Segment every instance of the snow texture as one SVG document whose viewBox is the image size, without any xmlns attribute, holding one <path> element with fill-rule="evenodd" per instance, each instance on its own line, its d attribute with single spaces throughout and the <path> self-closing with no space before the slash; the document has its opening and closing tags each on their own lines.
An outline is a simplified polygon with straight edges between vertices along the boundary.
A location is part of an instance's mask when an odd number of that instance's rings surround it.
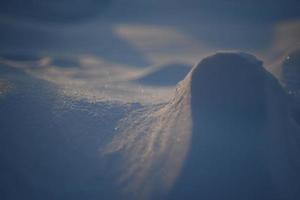
<svg viewBox="0 0 300 200">
<path fill-rule="evenodd" d="M 291 112 L 295 120 L 300 124 L 300 49 L 292 51 L 288 54 L 282 63 L 281 67 L 282 69 L 282 80 L 289 95 L 291 103 Z"/>
<path fill-rule="evenodd" d="M 64 95 L 61 86 L 37 77 L 30 68 L 25 68 L 20 64 L 8 62 L 15 67 L 0 64 L 0 108 L 1 124 L 0 128 L 1 188 L 0 193 L 3 199 L 99 199 L 210 199 L 274 199 L 295 200 L 300 198 L 299 190 L 300 184 L 300 130 L 290 111 L 289 97 L 276 79 L 264 69 L 261 61 L 250 55 L 242 53 L 218 53 L 204 59 L 194 67 L 177 86 L 173 96 L 168 102 L 153 104 L 126 103 L 117 101 L 89 101 Z M 80 67 L 61 67 L 55 66 L 55 70 L 73 75 Z M 52 67 L 39 70 L 54 70 Z M 25 62 L 36 62 L 30 59 Z"/>
<path fill-rule="evenodd" d="M 253 62 L 243 55 L 232 53 L 219 53 L 202 60 L 178 86 L 174 97 L 169 103 L 134 112 L 121 121 L 119 128 L 120 132 L 106 148 L 103 154 L 118 158 L 118 181 L 127 198 L 146 199 L 253 199 L 299 199 L 300 173 L 299 146 L 300 142 L 299 127 L 290 116 L 286 94 L 276 79 L 264 69 L 261 62 Z"/>
<path fill-rule="evenodd" d="M 32 199 L 97 199 L 101 198 L 112 199 L 114 194 L 110 180 L 102 169 L 104 164 L 99 157 L 99 147 L 109 141 L 115 131 L 115 124 L 127 113 L 141 106 L 137 104 L 124 104 L 116 102 L 98 102 L 92 103 L 81 100 L 75 100 L 69 97 L 61 96 L 56 86 L 46 81 L 35 78 L 21 70 L 1 65 L 0 72 L 1 78 L 12 85 L 7 93 L 0 97 L 0 158 L 1 165 L 0 178 L 0 195 L 1 199 Z"/>
</svg>

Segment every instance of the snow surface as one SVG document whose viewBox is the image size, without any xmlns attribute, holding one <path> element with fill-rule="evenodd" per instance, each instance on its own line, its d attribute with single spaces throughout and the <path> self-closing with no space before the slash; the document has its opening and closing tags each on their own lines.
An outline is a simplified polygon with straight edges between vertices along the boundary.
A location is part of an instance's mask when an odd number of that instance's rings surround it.
<svg viewBox="0 0 300 200">
<path fill-rule="evenodd" d="M 175 88 L 141 86 L 137 83 L 132 83 L 133 78 L 146 75 L 145 70 L 137 68 L 123 68 L 89 57 L 83 57 L 73 62 L 72 58 L 62 58 L 50 57 L 32 58 L 28 59 L 7 57 L 1 59 L 0 78 L 0 119 L 1 196 L 5 199 L 187 199 L 284 199 L 293 200 L 299 198 L 300 170 L 300 132 L 299 125 L 292 119 L 287 95 L 277 80 L 263 68 L 262 62 L 253 56 L 243 53 L 227 53 L 216 53 L 204 59 L 192 69 Z M 100 84 L 99 92 L 107 85 L 111 86 L 110 91 L 99 95 L 93 87 Z M 144 90 L 143 98 L 133 92 L 140 88 Z M 85 86 L 92 85 L 92 90 Z M 89 92 L 96 96 L 89 97 Z M 173 91 L 172 99 L 168 98 Z"/>
<path fill-rule="evenodd" d="M 0 97 L 0 147 L 1 169 L 0 173 L 1 179 L 0 183 L 1 187 L 0 193 L 1 199 L 95 199 L 102 198 L 109 199 L 114 194 L 111 190 L 110 181 L 103 170 L 103 163 L 99 156 L 98 148 L 109 141 L 116 130 L 114 124 L 127 113 L 141 106 L 137 104 L 125 104 L 118 102 L 90 102 L 76 99 L 61 95 L 57 86 L 47 81 L 35 78 L 23 71 L 9 66 L 1 65 L 0 72 L 1 78 L 12 85 L 7 93 Z"/>
<path fill-rule="evenodd" d="M 117 163 L 118 172 L 117 181 L 125 194 L 127 198 L 146 199 L 246 199 L 298 199 L 300 182 L 299 166 L 300 162 L 299 158 L 300 130 L 289 114 L 287 96 L 277 80 L 262 67 L 262 62 L 254 62 L 238 54 L 230 53 L 218 53 L 201 61 L 178 86 L 172 100 L 168 103 L 136 111 L 119 122 L 119 132 L 104 151 L 104 155 L 110 155 L 119 159 Z"/>
<path fill-rule="evenodd" d="M 44 56 L 40 57 L 13 55 L 6 55 L 1 57 L 0 58 L 0 64 L 10 66 L 25 71 L 30 76 L 50 82 L 58 87 L 61 94 L 78 99 L 84 99 L 91 102 L 116 101 L 127 103 L 139 102 L 143 104 L 154 104 L 168 101 L 175 88 L 174 84 L 162 86 L 160 85 L 148 85 L 138 84 L 132 80 L 137 79 L 137 77 L 146 77 L 150 71 L 142 68 L 135 68 L 108 62 L 97 58 L 98 57 L 84 56 L 75 57 L 69 56 Z M 174 82 L 174 78 L 163 72 L 165 71 L 157 71 L 156 74 L 157 79 L 164 77 L 163 81 L 169 83 Z M 164 69 L 164 64 L 153 67 L 156 68 Z M 182 77 L 184 76 L 182 72 Z"/>
<path fill-rule="evenodd" d="M 296 113 L 298 101 L 285 86 L 281 74 L 282 62 L 290 52 L 300 44 L 299 0 L 258 1 L 234 0 L 187 0 L 183 1 L 171 0 L 66 0 L 36 1 L 5 0 L 0 3 L 0 200 L 71 199 L 77 200 L 112 199 L 201 199 L 244 199 L 243 194 L 252 199 L 300 199 L 297 190 L 299 186 L 299 121 Z M 226 52 L 205 59 L 184 78 L 191 66 L 219 50 Z M 264 70 L 260 60 L 264 60 L 264 67 L 279 79 L 289 95 L 285 93 L 274 77 Z M 212 71 L 199 69 L 216 62 Z M 175 64 L 189 66 L 175 72 Z M 242 71 L 230 62 L 241 63 Z M 241 52 L 249 52 L 259 58 L 246 54 Z"/>
<path fill-rule="evenodd" d="M 286 58 L 283 61 L 281 65 L 281 72 L 282 70 L 281 78 L 286 90 L 288 93 L 291 100 L 291 112 L 295 120 L 299 123 L 300 123 L 300 49 L 297 49 L 287 54 Z"/>
</svg>

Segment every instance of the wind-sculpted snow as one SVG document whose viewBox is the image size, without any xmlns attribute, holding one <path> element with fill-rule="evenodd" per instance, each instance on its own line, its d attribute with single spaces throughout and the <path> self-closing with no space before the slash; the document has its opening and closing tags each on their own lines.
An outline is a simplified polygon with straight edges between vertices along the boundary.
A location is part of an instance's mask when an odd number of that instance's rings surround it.
<svg viewBox="0 0 300 200">
<path fill-rule="evenodd" d="M 173 99 L 168 103 L 136 111 L 122 120 L 118 127 L 119 132 L 112 141 L 104 150 L 104 155 L 110 155 L 116 162 L 116 179 L 126 198 L 131 199 L 238 199 L 284 199 L 293 200 L 299 198 L 300 176 L 300 161 L 299 157 L 300 149 L 300 129 L 290 117 L 286 94 L 276 79 L 264 69 L 261 62 L 254 62 L 246 56 L 233 53 L 218 53 L 201 61 L 178 86 Z"/>
<path fill-rule="evenodd" d="M 116 102 L 97 102 L 93 103 L 62 96 L 55 85 L 33 77 L 23 71 L 7 66 L 1 65 L 0 72 L 0 78 L 10 83 L 12 87 L 7 93 L 0 97 L 0 161 L 1 165 L 0 176 L 0 195 L 1 199 L 23 199 L 27 200 L 42 199 L 111 199 L 115 194 L 110 180 L 102 169 L 104 161 L 99 158 L 99 147 L 111 139 L 114 132 L 117 121 L 130 111 L 141 106 L 137 104 L 123 104 Z"/>
<path fill-rule="evenodd" d="M 168 103 L 150 104 L 129 103 L 113 101 L 89 101 L 64 94 L 60 85 L 36 77 L 31 69 L 23 66 L 23 59 L 18 63 L 6 62 L 9 66 L 1 64 L 0 73 L 0 160 L 2 164 L 0 172 L 0 194 L 3 199 L 131 199 L 210 199 L 214 200 L 267 199 L 299 200 L 300 174 L 300 132 L 299 125 L 292 119 L 287 95 L 276 79 L 264 69 L 261 61 L 250 55 L 242 53 L 218 53 L 204 59 L 192 69 L 185 79 L 178 84 L 172 99 Z M 54 67 L 59 72 L 76 72 L 82 67 Z M 40 70 L 52 71 L 54 68 L 46 66 Z M 29 59 L 27 64 L 35 61 Z"/>
<path fill-rule="evenodd" d="M 120 184 L 120 190 L 124 192 L 125 198 L 148 199 L 157 198 L 165 194 L 169 190 L 181 168 L 182 162 L 187 151 L 191 128 L 189 100 L 189 95 L 186 89 L 187 79 L 178 86 L 174 99 L 170 103 L 158 105 L 134 112 L 120 122 L 118 129 L 120 132 L 104 150 L 104 154 L 119 158 L 116 165 L 122 169 L 116 169 L 121 173 L 116 175 L 118 177 L 116 181 Z"/>
<path fill-rule="evenodd" d="M 161 85 L 144 85 L 131 80 L 144 76 L 147 70 L 119 65 L 105 61 L 93 56 L 66 56 L 62 55 L 58 56 L 38 56 L 22 54 L 9 54 L 0 56 L 0 64 L 5 65 L 25 71 L 33 77 L 50 82 L 58 88 L 58 92 L 65 96 L 67 96 L 81 100 L 86 100 L 90 102 L 122 102 L 125 104 L 129 103 L 154 104 L 168 101 L 175 90 L 175 85 L 168 85 L 168 87 L 158 87 Z M 159 73 L 151 78 L 162 79 L 162 73 Z M 172 79 L 172 77 L 166 77 L 165 80 Z"/>
<path fill-rule="evenodd" d="M 299 195 L 297 188 L 299 188 L 299 159 L 295 153 L 299 152 L 299 130 L 289 116 L 287 98 L 283 90 L 275 79 L 263 69 L 262 65 L 258 63 L 252 63 L 237 54 L 217 54 L 202 61 L 194 70 L 191 83 L 191 100 L 193 127 L 189 151 L 184 162 L 184 167 L 179 176 L 171 194 L 171 199 L 181 199 L 186 196 L 195 199 L 296 199 Z"/>
</svg>

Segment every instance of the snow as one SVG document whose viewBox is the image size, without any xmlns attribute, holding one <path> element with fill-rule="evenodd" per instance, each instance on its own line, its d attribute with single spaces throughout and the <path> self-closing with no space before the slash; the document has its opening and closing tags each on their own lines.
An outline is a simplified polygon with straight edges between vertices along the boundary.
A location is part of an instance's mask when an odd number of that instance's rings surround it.
<svg viewBox="0 0 300 200">
<path fill-rule="evenodd" d="M 299 152 L 299 126 L 294 123 L 289 114 L 286 94 L 277 80 L 262 67 L 262 62 L 254 62 L 238 54 L 232 53 L 219 53 L 202 60 L 177 87 L 176 92 L 172 100 L 168 103 L 136 111 L 124 118 L 119 124 L 119 132 L 108 146 L 103 151 L 106 156 L 118 157 L 117 166 L 118 170 L 117 181 L 125 194 L 130 194 L 128 198 L 145 199 L 163 198 L 168 199 L 180 199 L 184 198 L 195 199 L 203 198 L 212 199 L 242 199 L 250 197 L 257 199 L 296 199 L 300 196 L 297 188 L 299 188 L 299 159 L 296 152 Z"/>
<path fill-rule="evenodd" d="M 299 162 L 296 158 L 299 151 L 298 126 L 299 99 L 292 97 L 292 105 L 273 76 L 265 71 L 260 60 L 253 56 L 238 51 L 248 50 L 266 59 L 269 63 L 281 57 L 282 51 L 298 43 L 299 21 L 291 21 L 277 12 L 276 8 L 287 9 L 293 17 L 297 6 L 281 1 L 274 4 L 263 3 L 260 9 L 264 8 L 273 14 L 257 16 L 247 13 L 258 6 L 253 4 L 249 9 L 239 4 L 216 3 L 207 13 L 207 2 L 178 2 L 112 1 L 98 2 L 95 7 L 92 1 L 81 2 L 75 1 L 71 7 L 67 1 L 44 4 L 35 3 L 36 7 L 32 13 L 24 11 L 23 7 L 30 9 L 33 5 L 32 0 L 16 8 L 16 0 L 11 3 L 1 3 L 1 24 L 0 86 L 1 142 L 1 148 L 7 183 L 11 176 L 17 176 L 6 187 L 8 196 L 13 194 L 12 187 L 21 192 L 15 198 L 34 195 L 31 199 L 45 199 L 44 193 L 51 193 L 48 199 L 66 198 L 97 198 L 114 186 L 109 184 L 102 188 L 104 173 L 99 169 L 108 161 L 109 172 L 118 177 L 116 181 L 127 198 L 148 199 L 186 196 L 185 189 L 196 190 L 198 185 L 207 185 L 203 194 L 193 193 L 207 200 L 206 194 L 213 199 L 214 192 L 232 199 L 241 197 L 229 197 L 225 190 L 208 191 L 216 181 L 228 191 L 238 188 L 248 194 L 273 195 L 274 187 L 262 191 L 254 187 L 253 183 L 262 182 L 257 186 L 270 187 L 265 173 L 269 174 L 281 195 L 287 199 L 293 199 L 293 192 L 288 192 L 289 188 L 297 187 Z M 219 53 L 205 59 L 191 70 L 190 65 L 218 49 L 238 49 L 236 53 Z M 242 18 L 232 20 L 231 10 L 243 12 Z M 250 183 L 237 185 L 239 176 L 248 179 Z M 239 173 L 240 168 L 250 171 L 248 165 L 255 168 L 253 173 Z M 262 19 L 262 23 L 250 22 L 254 17 Z M 295 171 L 295 181 L 288 176 Z M 274 18 L 285 18 L 279 24 Z M 242 156 L 251 157 L 248 162 L 243 160 Z M 239 167 L 230 165 L 229 161 L 237 163 Z M 195 179 L 195 187 L 189 181 Z M 221 170 L 217 165 L 226 165 Z M 233 180 L 225 185 L 224 180 Z M 212 181 L 201 182 L 201 178 Z M 80 188 L 86 192 L 75 192 Z M 19 185 L 13 182 L 19 178 Z M 211 62 L 213 67 L 205 67 Z M 295 162 L 295 170 L 290 163 Z M 218 179 L 212 174 L 219 174 Z M 270 18 L 272 25 L 267 24 Z M 266 38 L 274 38 L 273 42 Z M 258 161 L 261 166 L 254 165 Z M 116 179 L 108 178 L 109 182 Z M 26 185 L 27 189 L 20 189 Z"/>
<path fill-rule="evenodd" d="M 24 56 L 11 55 L 0 58 L 0 64 L 6 65 L 15 68 L 26 71 L 27 74 L 36 78 L 50 82 L 58 87 L 60 94 L 73 98 L 90 101 L 90 102 L 109 101 L 117 101 L 125 103 L 131 102 L 132 103 L 139 102 L 143 104 L 154 104 L 168 101 L 176 85 L 168 85 L 164 87 L 159 87 L 156 85 L 148 85 L 138 84 L 132 81 L 138 77 L 146 77 L 150 71 L 142 68 L 135 68 L 124 65 L 120 65 L 113 63 L 91 56 L 80 56 L 76 57 L 70 56 L 45 56 L 34 59 Z M 170 82 L 174 81 L 173 77 L 165 75 L 164 82 Z"/>
<path fill-rule="evenodd" d="M 2 58 L 0 73 L 1 96 L 0 101 L 1 127 L 0 150 L 3 167 L 1 173 L 4 190 L 3 194 L 9 198 L 50 199 L 70 198 L 75 199 L 91 198 L 122 199 L 182 199 L 187 197 L 191 199 L 205 198 L 210 199 L 242 199 L 249 197 L 256 199 L 299 199 L 300 162 L 299 157 L 300 131 L 299 126 L 290 113 L 289 97 L 276 78 L 264 69 L 263 62 L 252 55 L 239 52 L 220 52 L 205 58 L 193 67 L 183 80 L 176 85 L 176 89 L 169 87 L 160 88 L 168 97 L 161 101 L 152 99 L 152 103 L 142 100 L 135 103 L 131 99 L 138 99 L 134 94 L 126 92 L 142 87 L 138 83 L 132 82 L 134 77 L 143 76 L 147 77 L 147 70 L 136 68 L 122 68 L 122 73 L 117 66 L 111 68 L 103 66 L 104 62 L 88 57 L 79 57 L 78 67 L 64 66 L 75 62 L 67 58 L 53 66 L 53 57 L 34 59 L 22 59 Z M 80 74 L 82 82 L 88 77 L 95 83 L 109 84 L 114 92 L 102 99 L 92 98 L 80 93 L 85 87 L 67 89 L 59 80 L 75 83 L 74 78 L 78 79 Z M 112 87 L 113 81 L 121 83 L 125 91 L 123 97 L 107 98 L 123 92 Z M 159 87 L 142 86 L 145 90 L 145 98 L 149 98 L 157 92 Z M 161 73 L 158 69 L 164 69 L 164 65 L 148 69 Z M 109 77 L 103 76 L 103 71 L 109 72 Z M 77 95 L 68 93 L 72 89 Z M 96 76 L 93 80 L 90 72 Z M 80 71 L 84 68 L 90 70 Z"/>
<path fill-rule="evenodd" d="M 113 194 L 110 189 L 110 181 L 102 169 L 104 163 L 99 157 L 98 148 L 110 140 L 115 130 L 115 124 L 127 113 L 140 107 L 140 104 L 126 104 L 119 102 L 91 102 L 75 99 L 61 94 L 57 85 L 34 77 L 22 70 L 3 65 L 1 65 L 0 71 L 2 79 L 10 82 L 13 86 L 10 91 L 0 98 L 0 114 L 1 122 L 0 131 L 1 183 L 1 198 L 8 199 L 79 199 L 90 198 L 94 199 L 106 196 L 108 200 Z"/>
<path fill-rule="evenodd" d="M 285 88 L 289 95 L 291 100 L 290 99 L 291 105 L 291 112 L 295 120 L 300 124 L 300 50 L 296 48 L 296 50 L 290 52 L 283 61 L 281 65 L 281 69 L 282 73 L 281 74 L 281 78 Z"/>
<path fill-rule="evenodd" d="M 300 97 L 297 90 L 297 70 L 299 42 L 300 36 L 299 3 L 294 0 L 260 1 L 188 0 L 184 1 L 158 0 L 98 0 L 23 1 L 0 1 L 0 200 L 79 199 L 138 200 L 167 199 L 217 199 L 275 199 L 290 200 L 299 199 L 300 177 L 299 147 L 300 143 L 299 119 Z"/>
<path fill-rule="evenodd" d="M 282 78 L 286 86 L 287 90 L 294 91 L 292 92 L 296 92 L 300 91 L 300 49 L 289 52 L 282 64 Z"/>
</svg>

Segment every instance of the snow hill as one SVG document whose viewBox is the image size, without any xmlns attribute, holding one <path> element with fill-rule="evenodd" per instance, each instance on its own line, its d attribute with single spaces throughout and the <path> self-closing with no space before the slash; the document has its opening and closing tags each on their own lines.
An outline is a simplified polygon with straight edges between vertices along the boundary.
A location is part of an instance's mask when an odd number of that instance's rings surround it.
<svg viewBox="0 0 300 200">
<path fill-rule="evenodd" d="M 287 95 L 276 79 L 264 69 L 262 63 L 253 56 L 242 53 L 218 53 L 204 59 L 192 69 L 188 75 L 179 83 L 172 99 L 167 103 L 143 106 L 139 104 L 112 102 L 91 102 L 67 97 L 60 93 L 60 88 L 52 83 L 36 78 L 26 71 L 1 64 L 0 73 L 0 186 L 0 199 L 47 199 L 111 199 L 173 199 L 210 199 L 214 200 L 269 199 L 296 200 L 300 198 L 299 190 L 300 184 L 300 130 L 291 114 Z"/>
<path fill-rule="evenodd" d="M 263 68 L 262 62 L 253 62 L 253 56 L 245 56 L 245 54 L 227 53 L 219 53 L 204 59 L 196 65 L 183 81 L 179 83 L 173 99 L 168 103 L 138 110 L 129 115 L 120 122 L 118 128 L 119 132 L 103 151 L 104 155 L 112 157 L 116 167 L 116 181 L 123 192 L 124 198 L 133 199 L 249 199 L 299 199 L 300 175 L 300 128 L 290 116 L 287 96 L 277 80 Z"/>
</svg>

